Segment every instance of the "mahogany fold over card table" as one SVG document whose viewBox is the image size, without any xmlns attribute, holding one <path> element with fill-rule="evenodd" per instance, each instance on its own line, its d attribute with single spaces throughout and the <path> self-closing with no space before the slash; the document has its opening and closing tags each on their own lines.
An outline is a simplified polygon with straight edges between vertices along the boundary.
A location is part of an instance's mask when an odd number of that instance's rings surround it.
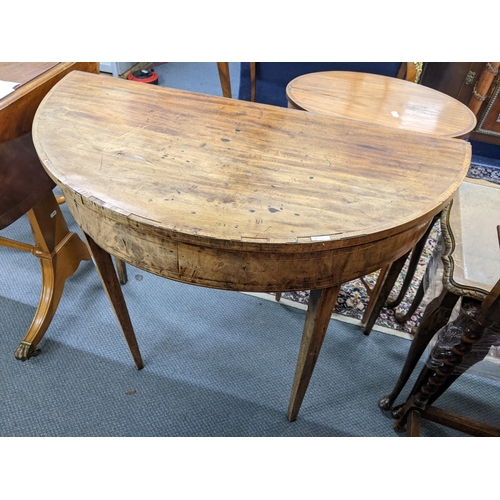
<svg viewBox="0 0 500 500">
<path fill-rule="evenodd" d="M 287 418 L 295 421 L 312 374 L 341 284 L 374 271 L 406 254 L 421 237 L 435 215 L 447 205 L 468 171 L 471 151 L 467 142 L 312 114 L 306 112 L 159 87 L 73 71 L 51 90 L 39 107 L 34 121 L 33 138 L 38 155 L 48 174 L 62 189 L 70 210 L 85 235 L 98 270 L 138 369 L 144 366 L 110 254 L 140 269 L 180 282 L 227 290 L 261 292 L 311 290 Z"/>
</svg>

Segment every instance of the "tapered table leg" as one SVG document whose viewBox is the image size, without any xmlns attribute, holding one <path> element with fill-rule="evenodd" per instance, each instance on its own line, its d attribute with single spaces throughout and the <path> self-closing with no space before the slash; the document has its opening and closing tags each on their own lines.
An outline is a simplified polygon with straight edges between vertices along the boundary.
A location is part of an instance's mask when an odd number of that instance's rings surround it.
<svg viewBox="0 0 500 500">
<path fill-rule="evenodd" d="M 337 298 L 339 292 L 340 286 L 336 286 L 325 289 L 310 291 L 308 306 L 302 338 L 290 400 L 287 417 L 289 421 L 294 421 L 297 416 L 315 366 L 324 338 Z"/>
<path fill-rule="evenodd" d="M 365 281 L 363 277 L 362 281 L 369 296 L 369 300 L 361 321 L 363 324 L 367 322 L 371 315 L 376 304 L 377 300 L 391 266 L 389 265 L 381 269 L 378 276 L 374 286 L 371 290 Z"/>
<path fill-rule="evenodd" d="M 229 70 L 229 62 L 217 62 L 217 64 L 222 91 L 223 97 L 231 98 L 232 96 L 230 77 Z"/>
<path fill-rule="evenodd" d="M 135 365 L 138 370 L 142 369 L 144 366 L 137 341 L 130 318 L 126 304 L 111 256 L 94 242 L 94 241 L 88 234 L 84 234 L 86 238 L 98 272 L 107 295 L 119 324 L 133 358 Z"/>
<path fill-rule="evenodd" d="M 425 295 L 424 284 L 424 280 L 422 279 L 417 290 L 408 310 L 404 313 L 396 313 L 394 317 L 398 323 L 403 324 L 409 320 L 410 320 L 412 316 L 421 304 L 423 299 Z M 386 307 L 392 307 L 388 303 Z"/>
<path fill-rule="evenodd" d="M 118 274 L 119 280 L 122 285 L 126 284 L 128 280 L 126 264 L 121 260 L 116 258 L 113 260 L 115 260 L 116 270 Z"/>
<path fill-rule="evenodd" d="M 250 70 L 251 90 L 251 101 L 255 103 L 256 95 L 256 62 L 250 62 Z"/>
<path fill-rule="evenodd" d="M 384 281 L 370 315 L 367 321 L 363 332 L 365 335 L 369 335 L 384 305 L 385 304 L 404 265 L 410 252 L 410 251 L 391 264 L 390 268 Z"/>
<path fill-rule="evenodd" d="M 66 279 L 74 273 L 82 260 L 90 260 L 90 255 L 86 246 L 77 234 L 69 231 L 54 194 L 50 191 L 28 214 L 36 246 L 30 248 L 31 252 L 40 259 L 42 271 L 42 283 L 40 299 L 34 318 L 23 340 L 15 352 L 15 358 L 24 361 L 37 354 L 37 345 L 43 337 L 54 316 L 64 289 Z M 18 248 L 25 251 L 28 246 L 24 244 L 19 244 Z M 17 248 L 15 244 L 10 246 Z"/>
<path fill-rule="evenodd" d="M 391 308 L 397 307 L 401 302 L 406 294 L 413 279 L 421 257 L 428 240 L 430 233 L 436 222 L 441 217 L 441 212 L 434 217 L 424 234 L 413 249 L 405 278 L 397 298 L 396 299 L 387 301 L 387 306 Z M 420 303 L 423 297 L 416 297 L 413 302 L 417 304 L 414 307 L 413 312 L 414 312 Z"/>
</svg>

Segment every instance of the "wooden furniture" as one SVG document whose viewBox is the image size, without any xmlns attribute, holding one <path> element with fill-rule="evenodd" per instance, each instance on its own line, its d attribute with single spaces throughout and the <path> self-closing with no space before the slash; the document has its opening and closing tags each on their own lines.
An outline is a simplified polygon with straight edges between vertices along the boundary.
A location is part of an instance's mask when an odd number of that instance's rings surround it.
<svg viewBox="0 0 500 500">
<path fill-rule="evenodd" d="M 287 418 L 295 421 L 312 374 L 341 284 L 373 271 L 407 254 L 427 229 L 433 217 L 446 206 L 465 177 L 470 163 L 470 145 L 460 141 L 252 103 L 74 72 L 51 91 L 37 111 L 33 132 L 35 147 L 46 171 L 64 192 L 70 211 L 86 236 L 97 267 L 138 369 L 143 365 L 123 296 L 109 254 L 141 269 L 163 277 L 195 285 L 236 291 L 311 290 Z"/>
<path fill-rule="evenodd" d="M 406 430 L 408 436 L 417 438 L 420 434 L 421 419 L 426 419 L 453 428 L 471 435 L 485 437 L 500 437 L 500 427 L 496 427 L 435 407 L 434 403 L 459 376 L 472 366 L 484 358 L 493 344 L 500 345 L 500 279 L 481 304 L 468 303 L 463 305 L 459 317 L 441 330 L 425 366 L 422 370 L 412 391 L 405 403 L 392 412 L 395 419 L 394 428 L 400 432 Z"/>
<path fill-rule="evenodd" d="M 289 82 L 300 76 L 305 74 L 329 71 L 345 71 L 384 75 L 390 77 L 404 78 L 410 81 L 418 81 L 421 71 L 422 63 L 390 62 L 324 62 L 274 62 L 240 63 L 240 85 L 238 95 L 241 100 L 251 100 L 252 90 L 255 89 L 255 102 L 283 107 L 287 107 L 286 88 Z"/>
<path fill-rule="evenodd" d="M 387 126 L 400 130 L 428 133 L 442 137 L 467 138 L 477 122 L 475 116 L 467 107 L 450 96 L 426 87 L 401 79 L 372 74 L 338 71 L 331 71 L 302 75 L 289 83 L 286 90 L 289 107 L 341 118 Z"/>
<path fill-rule="evenodd" d="M 470 140 L 493 144 L 500 145 L 500 77 L 499 72 L 500 62 L 428 62 L 424 64 L 421 81 L 422 85 L 438 90 L 451 96 L 470 107 L 476 113 L 478 121 L 477 125 L 470 136 Z"/>
<path fill-rule="evenodd" d="M 222 92 L 224 97 L 228 98 L 232 98 L 231 84 L 230 80 L 229 63 L 227 62 L 217 62 L 219 77 L 221 84 Z"/>
<path fill-rule="evenodd" d="M 217 63 L 219 75 L 223 96 L 228 98 L 232 98 L 232 95 L 230 79 L 229 64 L 228 62 L 219 62 Z M 251 61 L 250 66 L 251 88 L 251 96 L 250 100 L 255 102 L 256 88 L 256 63 Z"/>
<path fill-rule="evenodd" d="M 48 91 L 67 74 L 75 69 L 91 72 L 98 72 L 98 63 L 0 63 L 0 80 L 20 83 L 15 91 L 0 100 L 0 230 L 5 228 L 27 213 L 34 236 L 34 246 L 0 237 L 0 245 L 31 253 L 40 259 L 42 271 L 42 287 L 40 301 L 30 328 L 15 353 L 17 359 L 24 361 L 37 353 L 37 346 L 51 322 L 63 291 L 65 280 L 73 274 L 82 259 L 91 259 L 87 248 L 75 233 L 69 231 L 52 190 L 55 186 L 42 167 L 34 149 L 31 137 L 32 122 L 36 109 Z"/>
<path fill-rule="evenodd" d="M 218 71 L 223 97 L 232 98 L 232 94 L 230 77 L 229 64 L 228 62 L 217 62 Z M 128 280 L 126 267 L 125 263 L 120 260 L 115 258 L 115 264 L 119 279 L 121 284 L 126 284 Z M 251 100 L 255 101 L 255 63 L 250 63 L 250 68 L 252 77 Z"/>
<path fill-rule="evenodd" d="M 460 297 L 481 302 L 492 292 L 500 270 L 500 252 L 497 234 L 497 225 L 500 220 L 500 187 L 495 184 L 467 179 L 461 186 L 454 197 L 452 203 L 443 212 L 441 219 L 441 226 L 445 244 L 444 252 L 442 257 L 444 266 L 443 283 L 443 290 L 440 295 L 428 304 L 411 345 L 408 355 L 398 381 L 390 394 L 380 399 L 379 405 L 382 409 L 389 410 L 404 387 L 422 354 L 437 331 L 447 323 L 456 304 Z"/>
<path fill-rule="evenodd" d="M 337 71 L 328 71 L 303 75 L 291 81 L 287 87 L 287 96 L 290 107 L 316 113 L 363 122 L 387 126 L 400 130 L 407 130 L 426 133 L 442 137 L 453 137 L 466 139 L 477 123 L 474 113 L 464 105 L 448 95 L 408 81 L 372 74 Z M 370 299 L 362 320 L 365 325 L 365 335 L 370 332 L 406 261 L 402 259 L 381 269 L 375 285 L 372 289 L 363 279 Z M 400 303 L 408 289 L 434 221 L 414 248 L 403 285 L 397 298 L 388 304 L 394 308 Z M 413 308 L 418 306 L 421 298 L 414 301 Z M 403 323 L 408 316 L 397 317 Z M 407 313 L 411 316 L 413 310 Z"/>
</svg>

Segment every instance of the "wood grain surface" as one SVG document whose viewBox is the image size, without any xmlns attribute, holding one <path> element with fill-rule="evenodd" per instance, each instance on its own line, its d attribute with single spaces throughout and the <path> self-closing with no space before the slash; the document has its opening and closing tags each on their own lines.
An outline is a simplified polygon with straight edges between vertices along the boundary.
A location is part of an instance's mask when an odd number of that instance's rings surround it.
<svg viewBox="0 0 500 500">
<path fill-rule="evenodd" d="M 307 74 L 298 77 L 289 83 L 286 90 L 290 105 L 295 108 L 332 116 L 388 126 L 401 129 L 447 137 L 466 137 L 476 126 L 476 118 L 473 112 L 466 106 L 452 97 L 433 89 L 404 80 L 373 74 L 339 71 L 328 71 Z"/>
<path fill-rule="evenodd" d="M 47 173 L 61 186 L 73 215 L 84 231 L 108 252 L 140 268 L 180 281 L 220 288 L 258 291 L 321 288 L 344 282 L 377 269 L 403 255 L 418 240 L 433 216 L 447 204 L 465 176 L 470 162 L 470 145 L 461 141 L 275 107 L 74 72 L 63 79 L 44 99 L 36 115 L 33 131 L 34 144 Z"/>
<path fill-rule="evenodd" d="M 13 82 L 18 84 L 17 88 L 38 77 L 47 71 L 53 68 L 59 64 L 58 62 L 0 62 L 0 81 L 6 81 Z"/>
</svg>

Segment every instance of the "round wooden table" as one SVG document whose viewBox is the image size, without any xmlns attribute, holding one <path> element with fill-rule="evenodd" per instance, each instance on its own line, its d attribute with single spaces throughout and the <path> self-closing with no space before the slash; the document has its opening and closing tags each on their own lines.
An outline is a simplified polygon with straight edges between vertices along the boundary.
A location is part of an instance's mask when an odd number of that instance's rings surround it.
<svg viewBox="0 0 500 500">
<path fill-rule="evenodd" d="M 282 108 L 130 82 L 73 71 L 49 93 L 37 111 L 33 129 L 34 145 L 47 172 L 63 191 L 70 210 L 85 235 L 98 270 L 138 368 L 142 368 L 142 360 L 110 254 L 140 269 L 171 279 L 200 286 L 239 291 L 311 290 L 287 418 L 295 420 L 311 377 L 341 284 L 376 270 L 406 254 L 424 233 L 434 216 L 446 206 L 466 175 L 470 161 L 470 147 L 466 142 L 293 111 Z"/>
<path fill-rule="evenodd" d="M 289 82 L 286 90 L 289 107 L 339 118 L 386 126 L 400 130 L 407 130 L 431 134 L 437 136 L 467 139 L 476 124 L 476 117 L 468 107 L 450 96 L 430 88 L 408 81 L 374 74 L 340 71 L 327 71 L 302 75 Z M 413 250 L 404 281 L 396 299 L 388 301 L 389 294 L 405 262 L 405 258 L 381 269 L 375 286 L 371 288 L 365 283 L 370 298 L 362 320 L 365 325 L 364 333 L 369 334 L 384 304 L 394 308 L 401 303 L 410 285 L 433 224 L 432 224 Z M 416 310 L 422 299 L 419 292 L 415 298 L 408 312 L 402 315 L 397 314 L 395 319 L 404 323 Z"/>
</svg>

